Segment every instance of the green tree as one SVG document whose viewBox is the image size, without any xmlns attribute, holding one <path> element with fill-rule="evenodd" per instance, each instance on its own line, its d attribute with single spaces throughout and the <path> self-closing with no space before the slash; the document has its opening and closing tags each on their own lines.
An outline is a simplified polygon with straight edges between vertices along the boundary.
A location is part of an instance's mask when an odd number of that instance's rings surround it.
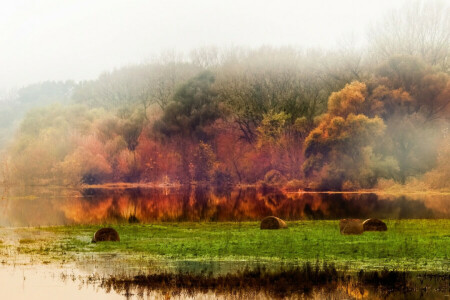
<svg viewBox="0 0 450 300">
<path fill-rule="evenodd" d="M 264 145 L 276 145 L 279 143 L 285 128 L 286 122 L 291 116 L 283 112 L 277 113 L 271 110 L 266 114 L 264 114 L 263 119 L 260 125 L 257 129 L 258 137 L 258 146 L 261 147 Z"/>
<path fill-rule="evenodd" d="M 297 118 L 305 116 L 310 122 L 317 115 L 324 111 L 328 92 L 321 81 L 322 75 L 312 70 L 312 66 L 308 64 L 308 59 L 294 49 L 288 48 L 276 49 L 268 47 L 263 48 L 243 54 L 240 58 L 227 59 L 217 71 L 217 79 L 215 86 L 218 92 L 218 96 L 225 105 L 230 115 L 230 120 L 238 125 L 243 139 L 250 143 L 254 142 L 258 137 L 257 129 L 260 125 L 265 115 L 272 111 L 276 113 L 284 112 L 290 116 L 286 121 L 290 124 L 294 123 Z"/>
<path fill-rule="evenodd" d="M 154 125 L 155 129 L 167 136 L 172 136 L 177 135 L 185 137 L 195 138 L 199 140 L 208 140 L 210 137 L 206 131 L 206 127 L 211 124 L 221 116 L 221 111 L 216 97 L 216 93 L 212 87 L 215 79 L 214 75 L 210 72 L 204 72 L 190 80 L 179 89 L 174 96 L 173 100 L 165 109 L 162 116 Z"/>
</svg>

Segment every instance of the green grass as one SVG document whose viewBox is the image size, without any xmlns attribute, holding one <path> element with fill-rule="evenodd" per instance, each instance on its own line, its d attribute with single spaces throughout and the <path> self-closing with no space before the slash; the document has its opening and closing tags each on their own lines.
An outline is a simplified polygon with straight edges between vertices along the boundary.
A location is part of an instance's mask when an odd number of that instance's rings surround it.
<svg viewBox="0 0 450 300">
<path fill-rule="evenodd" d="M 117 253 L 127 257 L 136 256 L 167 260 L 232 261 L 236 260 L 253 261 L 280 261 L 291 263 L 315 262 L 316 261 L 334 263 L 338 266 L 353 269 L 375 269 L 386 268 L 399 270 L 436 271 L 448 272 L 450 268 L 450 220 L 404 220 L 400 221 L 387 221 L 388 232 L 366 232 L 361 235 L 354 236 L 340 235 L 337 221 L 308 221 L 288 222 L 289 228 L 285 230 L 260 230 L 258 222 L 230 223 L 163 223 L 144 225 L 114 225 L 120 236 L 121 242 L 102 242 L 91 245 L 90 241 L 94 232 L 102 226 L 63 226 L 42 228 L 40 229 L 54 233 L 55 238 L 48 242 L 45 254 L 60 257 L 68 253 Z"/>
</svg>

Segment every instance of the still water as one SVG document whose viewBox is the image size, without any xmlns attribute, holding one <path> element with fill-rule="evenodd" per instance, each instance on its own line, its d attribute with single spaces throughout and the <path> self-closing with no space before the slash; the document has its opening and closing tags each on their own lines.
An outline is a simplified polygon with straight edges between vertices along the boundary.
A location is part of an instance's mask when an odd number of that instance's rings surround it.
<svg viewBox="0 0 450 300">
<path fill-rule="evenodd" d="M 161 222 L 207 221 L 211 222 L 234 221 L 255 221 L 269 215 L 276 215 L 286 220 L 331 219 L 350 218 L 413 219 L 450 218 L 450 195 L 393 195 L 365 193 L 288 193 L 277 190 L 265 190 L 254 188 L 227 190 L 217 190 L 203 187 L 169 188 L 80 189 L 29 187 L 0 188 L 0 224 L 6 230 L 11 227 L 82 224 L 123 223 L 140 221 L 144 223 Z M 0 285 L 3 299 L 175 299 L 232 299 L 243 298 L 274 299 L 273 287 L 265 287 L 259 283 L 254 289 L 234 290 L 199 287 L 192 289 L 161 285 L 165 278 L 148 285 L 130 282 L 121 283 L 111 279 L 111 274 L 120 279 L 123 271 L 130 272 L 130 266 L 111 267 L 109 263 L 105 267 L 98 261 L 66 266 L 25 263 L 20 264 L 0 262 Z M 376 286 L 337 282 L 309 290 L 307 294 L 301 293 L 288 294 L 286 298 L 341 299 L 364 298 L 379 299 L 395 299 L 399 297 L 434 299 L 448 296 L 449 276 L 445 275 L 436 279 L 428 279 L 426 286 L 423 278 L 409 279 L 406 291 L 380 289 Z M 158 267 L 157 262 L 152 268 L 154 272 Z M 424 285 L 428 290 L 423 292 Z M 149 274 L 149 270 L 142 270 Z"/>
<path fill-rule="evenodd" d="M 1 299 L 157 299 L 335 299 L 448 299 L 450 279 L 447 275 L 429 275 L 409 276 L 405 279 L 395 279 L 393 283 L 386 286 L 372 283 L 364 283 L 357 279 L 348 279 L 341 277 L 324 281 L 316 278 L 317 282 L 312 286 L 308 284 L 308 276 L 302 280 L 301 273 L 282 273 L 266 278 L 255 280 L 250 276 L 243 274 L 215 279 L 192 277 L 185 275 L 173 275 L 163 274 L 153 277 L 138 276 L 131 280 L 125 279 L 130 277 L 114 274 L 113 276 L 94 271 L 89 273 L 82 269 L 75 269 L 65 266 L 21 265 L 23 266 L 0 265 L 0 285 L 2 289 Z M 314 276 L 314 271 L 309 276 Z"/>
<path fill-rule="evenodd" d="M 172 221 L 180 222 L 187 221 L 247 221 L 258 220 L 269 215 L 275 215 L 286 220 L 361 218 L 374 217 L 384 219 L 419 219 L 450 218 L 450 195 L 393 195 L 366 193 L 288 193 L 277 190 L 265 190 L 250 188 L 220 191 L 203 187 L 179 188 L 72 189 L 27 187 L 0 190 L 0 226 L 33 226 L 112 223 L 134 221 L 146 223 Z"/>
</svg>

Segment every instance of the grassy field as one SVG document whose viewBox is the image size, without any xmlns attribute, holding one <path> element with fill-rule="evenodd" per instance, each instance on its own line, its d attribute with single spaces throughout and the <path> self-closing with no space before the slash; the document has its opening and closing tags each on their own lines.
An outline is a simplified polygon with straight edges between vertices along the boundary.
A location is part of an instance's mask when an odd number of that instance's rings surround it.
<svg viewBox="0 0 450 300">
<path fill-rule="evenodd" d="M 19 228 L 14 231 L 20 237 L 13 243 L 8 240 L 8 232 L 0 230 L 0 249 L 15 247 L 18 253 L 43 256 L 44 258 L 69 261 L 74 254 L 80 253 L 94 255 L 109 253 L 119 254 L 123 260 L 141 257 L 172 261 L 179 260 L 188 260 L 209 262 L 216 261 L 257 261 L 282 262 L 298 264 L 306 262 L 334 263 L 339 268 L 374 270 L 383 268 L 410 271 L 450 272 L 450 220 L 407 220 L 395 221 L 387 221 L 388 232 L 366 232 L 361 235 L 354 236 L 340 235 L 337 221 L 301 221 L 288 223 L 289 228 L 284 230 L 260 230 L 258 222 L 231 223 L 162 223 L 143 225 L 116 225 L 112 226 L 120 233 L 121 242 L 112 242 L 90 243 L 94 232 L 102 226 L 65 226 L 34 228 Z"/>
</svg>

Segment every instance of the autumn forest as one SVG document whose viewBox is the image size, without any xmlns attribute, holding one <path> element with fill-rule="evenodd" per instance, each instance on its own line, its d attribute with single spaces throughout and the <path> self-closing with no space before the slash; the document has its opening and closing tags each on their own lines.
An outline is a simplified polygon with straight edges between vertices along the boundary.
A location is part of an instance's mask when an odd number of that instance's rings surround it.
<svg viewBox="0 0 450 300">
<path fill-rule="evenodd" d="M 450 75 L 448 18 L 432 28 L 425 24 L 412 30 L 407 15 L 398 14 L 395 19 L 387 19 L 368 30 L 368 45 L 359 47 L 344 41 L 334 50 L 266 46 L 258 48 L 200 48 L 184 55 L 173 52 L 166 53 L 149 62 L 127 66 L 104 73 L 94 80 L 75 82 L 42 82 L 19 89 L 1 104 L 0 111 L 1 138 L 0 142 L 1 158 L 0 181 L 13 184 L 71 186 L 113 183 L 189 184 L 193 183 L 226 186 L 253 184 L 275 185 L 294 190 L 338 190 L 381 189 L 397 185 L 440 190 L 449 189 L 450 163 L 450 140 L 448 129 L 450 114 Z"/>
</svg>

